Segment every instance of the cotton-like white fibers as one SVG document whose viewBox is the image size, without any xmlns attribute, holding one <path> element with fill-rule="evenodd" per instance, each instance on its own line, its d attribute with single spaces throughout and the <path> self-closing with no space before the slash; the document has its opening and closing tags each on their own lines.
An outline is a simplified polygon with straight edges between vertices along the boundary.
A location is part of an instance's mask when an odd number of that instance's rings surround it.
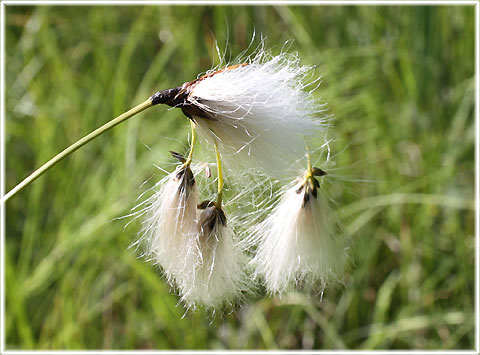
<svg viewBox="0 0 480 355">
<path fill-rule="evenodd" d="M 288 169 L 305 153 L 305 138 L 316 134 L 325 127 L 324 115 L 321 114 L 323 107 L 306 88 L 318 84 L 319 79 L 314 79 L 314 67 L 300 65 L 298 55 L 283 53 L 272 57 L 260 49 L 256 55 L 248 59 L 246 63 L 211 72 L 191 83 L 187 103 L 200 109 L 199 118 L 192 114 L 201 135 L 210 141 L 217 140 L 227 163 L 236 166 L 240 163 L 245 167 L 257 169 L 272 176 Z"/>
<path fill-rule="evenodd" d="M 162 268 L 168 281 L 171 285 L 175 285 L 175 279 L 184 272 L 184 261 L 188 253 L 189 241 L 196 232 L 197 220 L 197 208 L 198 200 L 194 177 L 190 168 L 179 165 L 175 171 L 169 174 L 157 184 L 160 189 L 145 202 L 147 206 L 143 211 L 147 216 L 142 225 L 142 234 L 141 241 L 145 243 L 146 255 Z"/>
<path fill-rule="evenodd" d="M 164 104 L 180 108 L 192 122 L 192 132 L 198 132 L 215 152 L 217 173 L 216 202 L 206 201 L 198 205 L 197 188 L 190 165 L 193 154 L 194 138 L 188 159 L 174 154 L 183 164 L 163 181 L 160 190 L 148 201 L 148 218 L 144 223 L 142 239 L 147 242 L 148 255 L 162 268 L 170 284 L 178 289 L 182 302 L 190 309 L 200 306 L 217 310 L 235 304 L 251 291 L 256 281 L 262 280 L 269 293 L 281 295 L 294 288 L 313 290 L 337 281 L 342 277 L 348 257 L 344 240 L 337 235 L 338 230 L 326 199 L 316 192 L 320 185 L 318 178 L 326 174 L 322 169 L 312 168 L 307 145 L 317 139 L 326 139 L 327 120 L 323 113 L 324 105 L 311 94 L 320 81 L 314 74 L 314 67 L 301 65 L 297 54 L 281 53 L 275 56 L 268 55 L 262 47 L 245 60 L 237 59 L 236 64 L 219 70 L 212 70 L 197 79 L 172 89 L 160 91 L 151 97 L 152 104 Z M 305 154 L 308 161 L 308 168 L 304 176 L 283 190 L 282 196 L 277 203 L 272 204 L 274 192 L 280 182 L 291 179 L 291 173 L 296 173 Z M 231 216 L 229 223 L 222 207 L 226 195 L 239 212 Z M 201 191 L 202 195 L 212 195 L 213 180 L 206 184 L 210 191 Z M 249 235 L 245 240 L 238 240 L 236 232 Z M 249 263 L 245 248 L 254 254 Z M 224 190 L 224 171 L 228 177 Z"/>
<path fill-rule="evenodd" d="M 146 255 L 162 268 L 164 274 L 169 283 L 178 290 L 182 300 L 188 308 L 195 308 L 200 305 L 216 309 L 235 304 L 251 287 L 248 282 L 245 270 L 246 260 L 232 229 L 227 223 L 226 217 L 222 209 L 210 205 L 204 209 L 198 209 L 198 200 L 196 182 L 191 169 L 182 164 L 173 172 L 168 175 L 158 184 L 159 190 L 145 202 L 146 206 L 143 211 L 147 217 L 143 223 L 141 241 L 146 249 Z M 200 170 L 202 166 L 198 165 L 195 170 Z"/>
<path fill-rule="evenodd" d="M 232 229 L 228 225 L 223 211 L 216 207 L 212 206 L 201 211 L 196 235 L 189 240 L 189 254 L 185 260 L 185 273 L 178 278 L 177 283 L 183 300 L 188 307 L 195 308 L 197 304 L 212 308 L 220 308 L 231 305 L 241 298 L 251 287 L 248 282 L 245 267 L 246 260 L 237 244 L 236 237 Z"/>
<path fill-rule="evenodd" d="M 311 191 L 309 193 L 304 178 L 287 189 L 272 213 L 262 223 L 255 227 L 253 241 L 259 244 L 256 254 L 251 263 L 255 270 L 255 277 L 262 278 L 268 291 L 273 294 L 281 295 L 297 286 L 308 289 L 322 288 L 329 282 L 337 282 L 343 274 L 347 260 L 347 255 L 344 241 L 337 235 L 335 225 L 326 199 L 320 195 L 314 196 Z"/>
</svg>

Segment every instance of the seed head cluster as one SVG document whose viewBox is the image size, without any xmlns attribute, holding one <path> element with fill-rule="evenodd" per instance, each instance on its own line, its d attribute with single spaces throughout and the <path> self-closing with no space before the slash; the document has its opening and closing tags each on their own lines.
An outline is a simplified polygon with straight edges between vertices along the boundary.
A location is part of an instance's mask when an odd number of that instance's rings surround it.
<svg viewBox="0 0 480 355">
<path fill-rule="evenodd" d="M 252 55 L 222 69 L 217 68 L 194 80 L 178 87 L 160 92 L 150 97 L 153 104 L 163 103 L 180 109 L 192 122 L 192 140 L 188 158 L 178 153 L 171 153 L 179 162 L 176 169 L 155 185 L 153 195 L 137 206 L 144 217 L 143 226 L 139 243 L 144 246 L 146 256 L 160 267 L 166 279 L 178 292 L 183 303 L 189 308 L 200 306 L 217 309 L 236 304 L 262 285 L 270 295 L 281 296 L 295 290 L 323 290 L 326 285 L 340 282 L 348 260 L 345 241 L 339 232 L 338 226 L 323 190 L 323 179 L 328 178 L 328 172 L 310 165 L 310 152 L 305 146 L 324 146 L 327 128 L 324 104 L 315 99 L 312 92 L 318 85 L 320 79 L 315 77 L 313 67 L 300 65 L 299 55 L 282 52 L 276 56 L 269 55 L 262 47 Z M 291 182 L 264 201 L 268 214 L 252 205 L 248 213 L 235 208 L 236 198 L 225 199 L 225 196 L 235 196 L 235 176 L 237 170 L 242 177 L 242 184 L 249 185 L 248 175 L 274 181 Z M 217 192 L 214 196 L 205 196 L 205 186 L 196 186 L 209 178 L 201 178 L 200 165 L 192 162 L 197 132 L 208 148 L 215 152 Z M 255 195 L 257 191 L 246 188 L 248 195 Z"/>
</svg>

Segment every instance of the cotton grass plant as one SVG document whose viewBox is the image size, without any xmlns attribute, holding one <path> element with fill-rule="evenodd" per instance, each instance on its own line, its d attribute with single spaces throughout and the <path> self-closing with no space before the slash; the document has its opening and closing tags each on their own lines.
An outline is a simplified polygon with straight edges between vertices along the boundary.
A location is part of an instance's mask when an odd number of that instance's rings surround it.
<svg viewBox="0 0 480 355">
<path fill-rule="evenodd" d="M 191 122 L 192 130 L 190 146 L 187 157 L 172 151 L 173 156 L 178 162 L 177 167 L 154 186 L 154 194 L 135 207 L 133 214 L 144 219 L 139 240 L 133 244 L 142 247 L 144 256 L 160 268 L 168 283 L 179 293 L 181 301 L 189 308 L 204 307 L 218 309 L 237 304 L 254 290 L 260 282 L 270 294 L 281 295 L 293 289 L 322 290 L 329 283 L 336 283 L 341 279 L 347 259 L 345 244 L 337 232 L 337 227 L 321 187 L 323 179 L 328 177 L 328 172 L 310 165 L 311 158 L 306 146 L 324 146 L 328 125 L 323 103 L 314 98 L 312 93 L 321 82 L 314 72 L 315 67 L 301 65 L 298 53 L 290 54 L 284 51 L 275 56 L 269 54 L 262 45 L 252 55 L 240 58 L 228 65 L 215 68 L 194 80 L 171 89 L 160 91 L 141 104 L 106 124 L 63 151 L 27 178 L 4 197 L 4 202 L 37 178 L 55 164 L 94 138 L 127 119 L 154 105 L 163 104 L 180 109 Z M 261 209 L 252 204 L 248 213 L 237 208 L 227 212 L 224 192 L 226 178 L 232 180 L 230 195 L 234 195 L 239 183 L 243 184 L 240 195 L 254 202 L 258 181 L 292 181 L 286 187 L 273 194 L 281 196 L 263 201 Z M 195 147 L 200 143 L 215 156 L 216 176 L 198 179 L 204 165 L 194 163 Z M 215 179 L 217 187 L 213 194 L 199 185 L 199 181 Z M 304 173 L 298 174 L 303 156 L 308 158 Z M 243 221 L 242 226 L 231 221 Z M 196 135 L 203 137 L 199 142 Z"/>
<path fill-rule="evenodd" d="M 253 225 L 248 232 L 246 242 L 258 246 L 256 253 L 250 263 L 254 269 L 253 278 L 262 280 L 267 291 L 271 294 L 280 296 L 296 288 L 322 293 L 328 283 L 338 283 L 344 273 L 348 258 L 347 247 L 344 240 L 338 236 L 339 228 L 322 188 L 323 178 L 327 173 L 323 170 L 312 166 L 310 162 L 310 156 L 307 154 L 308 166 L 301 176 L 285 186 L 279 192 L 280 198 L 275 204 L 272 211 L 261 223 Z"/>
<path fill-rule="evenodd" d="M 322 118 L 323 105 L 316 101 L 306 92 L 307 88 L 315 88 L 320 78 L 315 79 L 313 67 L 299 65 L 300 60 L 297 54 L 284 53 L 270 58 L 262 48 L 249 58 L 247 63 L 237 64 L 222 70 L 211 71 L 188 86 L 188 104 L 200 110 L 195 117 L 199 133 L 210 142 L 218 142 L 225 160 L 234 159 L 235 163 L 264 172 L 276 177 L 280 170 L 288 169 L 295 160 L 304 153 L 305 145 L 303 137 L 310 137 L 320 130 L 325 123 Z"/>
</svg>

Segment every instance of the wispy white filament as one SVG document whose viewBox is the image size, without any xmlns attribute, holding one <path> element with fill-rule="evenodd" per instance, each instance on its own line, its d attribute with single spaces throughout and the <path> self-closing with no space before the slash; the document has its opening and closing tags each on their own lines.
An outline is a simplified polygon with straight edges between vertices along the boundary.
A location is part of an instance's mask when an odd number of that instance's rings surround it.
<svg viewBox="0 0 480 355">
<path fill-rule="evenodd" d="M 145 241 L 146 255 L 162 268 L 169 283 L 174 285 L 176 278 L 182 275 L 185 269 L 184 262 L 190 246 L 190 240 L 196 232 L 197 222 L 196 218 L 198 199 L 195 185 L 189 186 L 186 180 L 185 174 L 181 175 L 181 165 L 176 170 L 168 175 L 156 185 L 160 187 L 158 191 L 147 200 L 147 206 L 145 210 L 147 218 L 143 221 L 142 236 L 141 240 Z"/>
<path fill-rule="evenodd" d="M 227 225 L 223 225 L 217 220 L 211 229 L 205 222 L 207 214 L 212 211 L 208 209 L 201 211 L 196 235 L 189 240 L 189 253 L 185 260 L 185 272 L 176 280 L 183 300 L 188 307 L 194 308 L 198 304 L 213 308 L 218 308 L 234 304 L 249 288 L 246 277 L 244 256 L 238 247 L 233 230 Z"/>
<path fill-rule="evenodd" d="M 304 154 L 305 138 L 315 134 L 323 128 L 324 120 L 321 114 L 323 105 L 316 101 L 311 93 L 306 91 L 307 87 L 315 86 L 319 80 L 314 78 L 314 68 L 300 65 L 298 56 L 284 53 L 271 57 L 261 50 L 247 60 L 248 64 L 209 73 L 194 83 L 187 101 L 204 111 L 209 118 L 195 118 L 199 132 L 208 140 L 217 139 L 226 160 L 232 162 L 235 167 L 240 163 L 244 166 L 257 169 L 274 176 L 283 171 L 292 167 L 292 163 Z"/>
<path fill-rule="evenodd" d="M 198 201 L 196 184 L 188 184 L 180 167 L 161 182 L 161 188 L 148 202 L 148 219 L 144 222 L 143 238 L 147 243 L 147 253 L 163 270 L 169 283 L 178 289 L 182 300 L 188 308 L 195 308 L 199 305 L 215 309 L 234 304 L 248 292 L 254 280 L 262 280 L 269 293 L 281 295 L 292 288 L 322 289 L 326 284 L 341 279 L 347 260 L 345 244 L 339 236 L 326 199 L 316 192 L 320 185 L 315 179 L 324 175 L 324 171 L 311 167 L 309 158 L 309 172 L 287 189 L 275 207 L 265 203 L 272 194 L 274 184 L 284 179 L 288 172 L 299 169 L 297 164 L 304 156 L 310 137 L 318 138 L 327 126 L 322 104 L 313 97 L 312 92 L 320 81 L 313 74 L 315 68 L 301 65 L 297 54 L 268 55 L 262 48 L 245 61 L 237 61 L 237 65 L 210 72 L 199 78 L 167 92 L 179 93 L 167 105 L 180 107 L 192 121 L 196 131 L 216 147 L 218 174 L 218 201 L 203 203 L 197 208 Z M 222 177 L 221 160 L 237 179 L 251 184 L 231 199 L 237 202 L 249 199 L 247 206 L 250 210 L 232 219 L 242 222 L 258 222 L 247 241 L 239 242 L 221 207 Z M 255 255 L 249 264 L 255 269 L 251 281 L 247 275 L 245 256 L 241 249 L 255 243 Z M 247 196 L 253 190 L 264 197 Z M 232 183 L 230 178 L 229 187 L 237 186 L 238 181 Z"/>
<path fill-rule="evenodd" d="M 317 198 L 311 196 L 305 204 L 304 200 L 305 190 L 299 191 L 303 181 L 290 187 L 285 193 L 271 215 L 253 230 L 259 244 L 256 254 L 251 263 L 255 268 L 255 277 L 263 279 L 267 290 L 273 294 L 281 294 L 292 289 L 296 286 L 301 288 L 314 289 L 318 287 L 321 291 L 329 281 L 338 281 L 343 273 L 347 259 L 344 243 L 335 232 L 335 223 L 332 219 L 327 201 L 319 194 Z"/>
<path fill-rule="evenodd" d="M 160 266 L 168 282 L 179 291 L 182 300 L 188 308 L 196 308 L 199 304 L 209 308 L 221 308 L 235 303 L 250 287 L 247 281 L 245 267 L 246 262 L 245 257 L 238 245 L 234 232 L 225 220 L 218 219 L 220 215 L 213 206 L 203 210 L 197 209 L 198 201 L 196 184 L 188 184 L 188 175 L 180 165 L 175 171 L 167 176 L 158 183 L 159 190 L 146 201 L 147 207 L 143 210 L 147 217 L 143 223 L 142 236 L 140 242 L 144 242 L 146 250 L 145 254 L 156 264 Z M 221 215 L 225 218 L 222 210 Z M 195 168 L 200 170 L 201 166 Z"/>
</svg>

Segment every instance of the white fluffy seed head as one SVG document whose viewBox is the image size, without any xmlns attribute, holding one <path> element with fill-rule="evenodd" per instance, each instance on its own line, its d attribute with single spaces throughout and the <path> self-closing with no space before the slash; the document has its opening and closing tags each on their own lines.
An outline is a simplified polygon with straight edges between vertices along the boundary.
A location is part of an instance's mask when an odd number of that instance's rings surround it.
<svg viewBox="0 0 480 355">
<path fill-rule="evenodd" d="M 196 234 L 189 239 L 188 254 L 185 259 L 185 266 L 184 273 L 177 278 L 177 282 L 183 302 L 190 308 L 194 308 L 200 304 L 209 308 L 220 308 L 224 306 L 230 306 L 242 297 L 249 287 L 245 271 L 245 261 L 244 256 L 238 247 L 233 230 L 227 224 L 222 210 L 215 207 L 208 207 L 200 213 Z"/>
<path fill-rule="evenodd" d="M 325 127 L 325 117 L 322 113 L 323 107 L 306 88 L 319 84 L 319 78 L 315 79 L 313 67 L 299 65 L 298 55 L 284 53 L 271 57 L 262 49 L 248 59 L 246 63 L 210 72 L 192 84 L 187 100 L 189 104 L 201 109 L 208 118 L 194 117 L 200 134 L 210 141 L 217 140 L 225 160 L 235 166 L 240 163 L 245 167 L 254 168 L 276 177 L 280 171 L 288 170 L 297 159 L 305 153 L 305 138 L 314 135 Z"/>
<path fill-rule="evenodd" d="M 162 267 L 170 284 L 178 288 L 182 300 L 189 309 L 201 305 L 214 309 L 233 304 L 252 288 L 246 272 L 246 261 L 242 249 L 247 248 L 252 240 L 259 245 L 251 263 L 255 268 L 254 278 L 262 278 L 268 291 L 273 294 L 281 294 L 295 286 L 305 288 L 324 287 L 327 282 L 336 281 L 342 276 L 347 259 L 344 243 L 336 235 L 336 224 L 332 220 L 327 201 L 321 196 L 309 196 L 308 188 L 299 189 L 307 180 L 301 179 L 290 187 L 273 209 L 262 202 L 262 198 L 252 197 L 251 205 L 273 212 L 253 229 L 253 238 L 240 244 L 221 209 L 209 204 L 202 210 L 197 209 L 198 200 L 195 185 L 186 186 L 178 172 L 174 172 L 162 183 L 162 187 L 148 203 L 148 218 L 144 224 L 142 239 L 147 241 L 148 255 Z M 184 113 L 196 123 L 197 132 L 211 143 L 217 143 L 227 171 L 242 170 L 243 175 L 267 176 L 282 179 L 290 172 L 298 169 L 298 163 L 304 155 L 309 137 L 316 137 L 327 126 L 322 104 L 313 97 L 312 93 L 320 79 L 314 77 L 314 68 L 300 65 L 298 55 L 283 53 L 271 57 L 262 48 L 246 60 L 221 70 L 212 70 L 205 75 L 174 90 L 177 94 L 168 105 L 181 107 Z M 262 195 L 272 194 L 273 184 L 257 183 L 248 186 L 235 200 L 242 200 L 255 185 L 262 190 Z M 242 222 L 251 216 L 265 216 L 255 211 L 248 211 L 237 219 Z"/>
<path fill-rule="evenodd" d="M 142 228 L 142 236 L 139 242 L 143 243 L 146 250 L 145 255 L 161 268 L 169 284 L 178 289 L 181 299 L 188 308 L 195 308 L 200 305 L 210 308 L 217 309 L 232 305 L 241 299 L 251 286 L 247 279 L 245 266 L 248 261 L 238 246 L 238 241 L 232 229 L 227 223 L 223 210 L 212 206 L 202 210 L 197 209 L 198 203 L 197 187 L 192 171 L 180 165 L 175 171 L 169 174 L 156 185 L 160 189 L 142 204 L 146 207 L 140 212 L 146 216 Z M 194 170 L 203 171 L 204 165 L 195 165 Z"/>
<path fill-rule="evenodd" d="M 143 223 L 141 240 L 145 245 L 146 250 L 145 254 L 163 269 L 167 280 L 171 285 L 175 285 L 175 279 L 185 271 L 183 263 L 189 246 L 189 239 L 195 234 L 197 225 L 196 213 L 198 200 L 194 177 L 190 168 L 185 168 L 180 165 L 176 170 L 168 175 L 156 185 L 160 187 L 157 192 L 148 199 L 144 211 L 146 218 Z"/>
<path fill-rule="evenodd" d="M 326 284 L 330 282 L 338 282 L 342 276 L 348 259 L 344 242 L 336 233 L 336 224 L 333 219 L 326 199 L 321 195 L 305 197 L 306 189 L 301 187 L 306 181 L 302 179 L 288 188 L 274 209 L 272 214 L 254 229 L 253 236 L 253 241 L 259 243 L 256 254 L 251 263 L 255 270 L 254 277 L 263 279 L 268 293 L 281 295 L 294 287 L 322 291 Z"/>
</svg>

